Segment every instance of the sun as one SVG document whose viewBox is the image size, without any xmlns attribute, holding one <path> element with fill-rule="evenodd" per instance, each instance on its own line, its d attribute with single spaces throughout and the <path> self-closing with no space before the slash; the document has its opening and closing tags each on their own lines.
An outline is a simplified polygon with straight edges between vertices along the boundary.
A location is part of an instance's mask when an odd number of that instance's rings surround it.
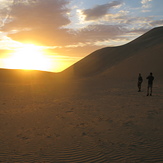
<svg viewBox="0 0 163 163">
<path fill-rule="evenodd" d="M 50 58 L 47 57 L 44 53 L 41 47 L 37 46 L 33 44 L 24 44 L 21 47 L 16 49 L 9 58 L 6 58 L 5 63 L 5 64 L 7 68 L 16 69 L 33 70 L 38 70 L 49 71 L 51 68 L 51 62 Z"/>
</svg>

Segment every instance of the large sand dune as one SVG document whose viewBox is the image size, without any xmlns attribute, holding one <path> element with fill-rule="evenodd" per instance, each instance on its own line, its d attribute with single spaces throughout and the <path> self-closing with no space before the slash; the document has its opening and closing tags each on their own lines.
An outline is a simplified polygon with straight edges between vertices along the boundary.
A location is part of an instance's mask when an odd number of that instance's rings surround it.
<svg viewBox="0 0 163 163">
<path fill-rule="evenodd" d="M 83 77 L 88 77 L 94 75 L 96 75 L 108 70 L 110 71 L 110 68 L 115 67 L 122 62 L 125 62 L 125 60 L 129 60 L 126 62 L 126 66 L 130 70 L 130 66 L 134 64 L 136 66 L 130 71 L 134 71 L 135 73 L 134 68 L 137 72 L 146 70 L 151 71 L 156 69 L 155 66 L 159 67 L 161 62 L 163 58 L 162 56 L 163 48 L 162 50 L 163 44 L 163 27 L 157 27 L 159 28 L 155 28 L 129 43 L 122 46 L 116 47 L 108 47 L 101 49 L 97 50 L 70 67 L 64 71 L 63 72 L 64 75 L 67 74 L 74 76 Z M 130 64 L 130 58 L 133 58 L 131 62 Z"/>
<path fill-rule="evenodd" d="M 157 28 L 149 32 L 132 42 L 121 47 L 109 48 L 102 49 L 92 54 L 60 74 L 47 73 L 34 71 L 32 72 L 13 70 L 1 70 L 0 90 L 0 162 L 7 163 L 19 162 L 56 163 L 70 162 L 77 163 L 107 162 L 128 163 L 163 162 L 163 89 L 162 54 L 163 50 L 162 31 L 163 28 Z M 146 92 L 147 83 L 145 78 L 151 70 L 154 74 L 155 78 L 153 92 L 153 96 L 147 97 Z M 140 71 L 143 75 L 144 81 L 142 87 L 142 92 L 137 92 L 137 76 Z M 75 71 L 75 78 L 69 78 L 74 76 Z"/>
</svg>

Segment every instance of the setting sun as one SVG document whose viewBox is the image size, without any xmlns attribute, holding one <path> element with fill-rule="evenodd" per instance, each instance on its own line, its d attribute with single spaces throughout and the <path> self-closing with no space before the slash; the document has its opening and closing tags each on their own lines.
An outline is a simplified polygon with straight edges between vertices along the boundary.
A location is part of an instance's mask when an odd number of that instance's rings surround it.
<svg viewBox="0 0 163 163">
<path fill-rule="evenodd" d="M 45 56 L 43 51 L 40 47 L 33 44 L 24 44 L 23 46 L 15 50 L 10 57 L 5 59 L 5 65 L 7 68 L 16 69 L 34 70 L 40 70 L 49 71 L 51 68 L 51 62 L 50 57 L 49 59 L 46 55 Z"/>
</svg>

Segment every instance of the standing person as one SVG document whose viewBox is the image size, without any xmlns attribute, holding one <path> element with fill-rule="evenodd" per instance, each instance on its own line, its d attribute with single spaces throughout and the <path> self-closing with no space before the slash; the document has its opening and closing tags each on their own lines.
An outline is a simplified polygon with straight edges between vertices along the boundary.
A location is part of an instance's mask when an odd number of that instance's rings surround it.
<svg viewBox="0 0 163 163">
<path fill-rule="evenodd" d="M 154 77 L 151 71 L 150 75 L 145 79 L 148 79 L 148 83 L 147 92 L 147 96 L 150 96 L 148 95 L 152 96 L 152 90 Z M 149 95 L 149 91 L 150 89 L 150 93 Z"/>
<path fill-rule="evenodd" d="M 143 81 L 143 79 L 141 75 L 141 73 L 139 73 L 138 80 L 138 90 L 139 88 L 138 92 L 141 92 L 141 85 Z"/>
</svg>

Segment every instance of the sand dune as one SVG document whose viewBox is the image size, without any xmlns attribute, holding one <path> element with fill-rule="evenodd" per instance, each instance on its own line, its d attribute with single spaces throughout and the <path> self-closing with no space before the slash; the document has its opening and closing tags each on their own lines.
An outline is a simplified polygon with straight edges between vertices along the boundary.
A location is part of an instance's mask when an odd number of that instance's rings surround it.
<svg viewBox="0 0 163 163">
<path fill-rule="evenodd" d="M 24 83 L 27 82 L 25 83 L 30 83 L 32 81 L 47 81 L 52 79 L 53 78 L 54 80 L 55 73 L 48 72 L 44 71 L 32 70 L 27 70 L 11 69 L 0 69 L 0 82 L 11 83 L 15 82 L 22 83 L 20 82 Z"/>
<path fill-rule="evenodd" d="M 158 27 L 146 33 L 135 40 L 125 45 L 117 47 L 107 47 L 96 51 L 81 60 L 64 71 L 63 72 L 64 75 L 68 74 L 73 76 L 84 77 L 88 77 L 91 75 L 96 75 L 109 69 L 116 66 L 117 65 L 127 59 L 132 58 L 130 57 L 135 57 L 135 65 L 137 65 L 137 71 L 143 70 L 144 69 L 148 69 L 150 65 L 152 70 L 156 63 L 157 65 L 157 61 L 162 60 L 162 55 L 163 49 L 162 51 L 163 43 L 163 27 Z M 150 63 L 152 59 L 150 58 L 155 58 L 154 60 L 153 67 L 151 62 L 147 68 L 145 64 L 148 62 L 148 59 Z M 143 63 L 138 57 L 143 57 L 142 55 L 144 55 L 144 59 L 145 59 Z M 129 62 L 125 64 L 128 65 L 128 69 L 130 67 L 130 63 Z M 141 68 L 139 68 L 141 63 Z"/>
<path fill-rule="evenodd" d="M 95 162 L 118 163 L 144 163 L 163 162 L 163 101 L 163 87 L 162 56 L 162 32 L 162 28 L 158 28 L 151 31 L 134 41 L 121 47 L 111 48 L 107 48 L 97 51 L 63 72 L 62 75 L 35 71 L 25 74 L 21 72 L 16 75 L 18 71 L 13 70 L 0 70 L 2 76 L 0 82 L 0 145 L 0 162 L 7 163 L 19 162 L 54 163 L 65 163 L 69 162 L 78 163 L 84 162 L 89 163 Z M 146 86 L 145 77 L 151 70 L 154 74 L 155 78 L 153 92 L 153 96 L 146 97 Z M 139 72 L 142 72 L 144 79 L 142 87 L 142 92 L 137 93 L 137 76 Z M 84 78 L 64 78 L 72 73 L 73 68 L 77 77 L 86 77 Z M 143 45 L 140 49 L 136 44 Z M 112 52 L 107 58 L 108 52 Z M 80 68 L 83 68 L 81 71 L 76 71 Z M 26 77 L 29 80 L 21 80 Z M 84 69 L 85 66 L 90 69 Z M 89 62 L 93 59 L 93 63 Z"/>
</svg>

